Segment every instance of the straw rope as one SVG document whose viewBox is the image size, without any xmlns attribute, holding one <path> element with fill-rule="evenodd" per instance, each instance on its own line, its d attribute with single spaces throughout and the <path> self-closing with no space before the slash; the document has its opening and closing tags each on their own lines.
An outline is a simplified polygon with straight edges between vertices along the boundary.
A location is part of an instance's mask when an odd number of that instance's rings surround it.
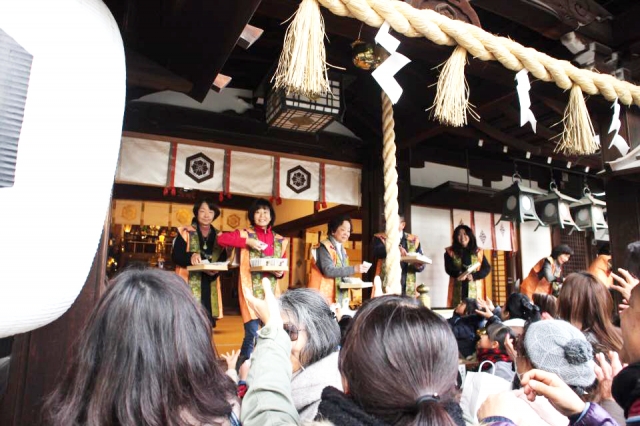
<svg viewBox="0 0 640 426">
<path fill-rule="evenodd" d="M 617 98 L 622 103 L 628 105 L 635 104 L 640 106 L 640 88 L 630 83 L 618 80 L 614 76 L 577 68 L 567 61 L 553 58 L 532 48 L 528 48 L 510 39 L 493 35 L 476 26 L 452 19 L 428 9 L 419 10 L 404 2 L 395 0 L 316 0 L 335 15 L 355 18 L 372 27 L 380 27 L 386 20 L 394 30 L 409 37 L 424 37 L 437 44 L 451 46 L 459 45 L 463 47 L 473 56 L 484 61 L 496 60 L 508 69 L 517 72 L 525 68 L 535 77 L 546 82 L 554 82 L 559 87 L 565 90 L 571 89 L 574 84 L 578 85 L 583 92 L 590 95 L 600 94 L 612 102 Z"/>
<path fill-rule="evenodd" d="M 385 244 L 386 253 L 385 266 L 385 280 L 383 287 L 387 293 L 401 294 L 401 275 L 400 252 L 399 248 L 400 242 L 398 206 L 398 176 L 396 168 L 396 152 L 393 111 L 393 106 L 391 101 L 384 91 L 382 91 L 382 111 L 383 145 L 384 191 L 384 213 L 386 222 L 385 231 L 386 235 Z"/>
</svg>

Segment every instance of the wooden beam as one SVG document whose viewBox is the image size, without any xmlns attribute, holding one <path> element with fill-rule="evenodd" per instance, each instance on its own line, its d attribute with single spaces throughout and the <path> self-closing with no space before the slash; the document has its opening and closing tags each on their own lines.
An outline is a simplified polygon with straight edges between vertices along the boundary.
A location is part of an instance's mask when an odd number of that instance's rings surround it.
<svg viewBox="0 0 640 426">
<path fill-rule="evenodd" d="M 278 225 L 274 227 L 278 233 L 284 236 L 294 237 L 298 235 L 301 230 L 328 223 L 334 217 L 342 215 L 351 215 L 352 219 L 356 217 L 355 212 L 359 217 L 361 213 L 357 213 L 360 207 L 355 206 L 339 205 L 334 207 L 306 216 Z"/>
<path fill-rule="evenodd" d="M 533 155 L 538 155 L 541 151 L 540 147 L 528 143 L 503 132 L 503 131 L 483 121 L 478 121 L 471 119 L 469 125 L 479 130 L 488 136 L 498 141 L 511 148 L 517 149 L 522 151 L 529 152 Z"/>
</svg>

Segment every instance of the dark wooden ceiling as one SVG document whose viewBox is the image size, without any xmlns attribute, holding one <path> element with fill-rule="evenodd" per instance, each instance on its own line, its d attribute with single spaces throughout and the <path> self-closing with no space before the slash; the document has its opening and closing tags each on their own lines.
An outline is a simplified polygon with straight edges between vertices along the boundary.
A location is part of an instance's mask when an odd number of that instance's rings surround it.
<svg viewBox="0 0 640 426">
<path fill-rule="evenodd" d="M 285 151 L 360 162 L 372 148 L 379 149 L 381 137 L 380 89 L 369 72 L 358 69 L 351 62 L 351 44 L 361 31 L 361 39 L 373 41 L 377 29 L 370 28 L 353 19 L 338 17 L 323 9 L 328 38 L 326 45 L 328 62 L 343 69 L 346 109 L 341 122 L 362 139 L 358 141 L 324 132 L 313 136 L 269 129 L 264 120 L 264 107 L 255 101 L 266 96 L 270 79 L 280 54 L 287 19 L 296 11 L 298 0 L 246 0 L 230 2 L 222 0 L 105 0 L 121 26 L 127 50 L 129 78 L 128 101 L 158 90 L 172 89 L 201 100 L 218 72 L 233 77 L 229 87 L 251 90 L 254 108 L 241 115 L 234 112 L 214 113 L 128 103 L 125 129 L 195 137 L 204 140 L 224 140 Z M 569 95 L 550 83 L 532 81 L 532 108 L 538 120 L 538 131 L 535 135 L 528 126 L 519 127 L 519 105 L 515 94 L 514 73 L 493 62 L 483 62 L 471 59 L 466 71 L 472 102 L 482 119 L 457 130 L 431 121 L 427 110 L 433 101 L 438 74 L 435 68 L 449 57 L 452 48 L 438 46 L 424 39 L 398 36 L 402 42 L 399 50 L 413 61 L 396 75 L 405 92 L 394 108 L 398 148 L 409 150 L 412 165 L 419 165 L 427 161 L 445 161 L 434 157 L 434 152 L 457 154 L 468 152 L 475 158 L 512 164 L 514 158 L 523 159 L 528 150 L 532 160 L 546 165 L 547 157 L 553 157 L 555 165 L 566 165 L 567 160 L 581 168 L 588 166 L 593 174 L 602 168 L 601 155 L 573 158 L 554 153 L 555 139 L 562 129 L 561 118 Z M 640 2 L 633 0 L 484 0 L 466 1 L 406 0 L 418 7 L 439 8 L 466 19 L 458 6 L 473 7 L 480 25 L 487 31 L 510 38 L 560 59 L 574 60 L 574 54 L 559 40 L 561 35 L 573 31 L 585 43 L 597 43 L 610 49 L 599 49 L 591 68 L 627 68 L 627 78 L 632 79 L 639 68 L 640 32 L 629 16 L 640 16 Z M 609 104 L 596 95 L 587 101 L 596 129 L 610 119 Z M 246 23 L 264 29 L 262 36 L 248 51 L 234 45 Z M 478 139 L 484 139 L 483 147 L 478 146 Z M 614 61 L 608 52 L 616 52 Z"/>
</svg>

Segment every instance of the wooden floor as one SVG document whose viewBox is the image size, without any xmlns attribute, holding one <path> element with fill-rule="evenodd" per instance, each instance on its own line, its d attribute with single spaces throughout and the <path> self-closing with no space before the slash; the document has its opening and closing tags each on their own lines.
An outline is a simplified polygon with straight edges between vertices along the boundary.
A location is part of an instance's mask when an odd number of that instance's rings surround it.
<svg viewBox="0 0 640 426">
<path fill-rule="evenodd" d="M 214 331 L 213 340 L 218 354 L 223 354 L 230 351 L 240 349 L 244 334 L 242 317 L 239 315 L 225 315 L 223 318 L 217 321 L 217 325 Z"/>
</svg>

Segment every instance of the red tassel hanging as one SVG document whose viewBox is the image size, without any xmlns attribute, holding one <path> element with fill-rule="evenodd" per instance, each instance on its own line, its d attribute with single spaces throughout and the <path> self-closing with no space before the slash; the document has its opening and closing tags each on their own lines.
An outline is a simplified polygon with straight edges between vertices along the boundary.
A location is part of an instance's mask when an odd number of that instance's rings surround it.
<svg viewBox="0 0 640 426">
<path fill-rule="evenodd" d="M 221 191 L 219 194 L 219 202 L 222 203 L 224 199 L 224 193 Z"/>
<path fill-rule="evenodd" d="M 275 156 L 274 159 L 274 168 L 273 183 L 272 196 L 270 200 L 273 205 L 274 201 L 279 206 L 282 202 L 280 195 L 280 157 Z"/>
<path fill-rule="evenodd" d="M 163 195 L 166 196 L 170 193 L 168 192 L 171 191 L 171 194 L 175 196 L 176 193 L 174 183 L 175 185 L 175 175 L 177 156 L 177 142 L 171 142 L 170 146 L 169 161 L 168 168 L 167 185 L 163 191 Z"/>
<path fill-rule="evenodd" d="M 325 163 L 320 163 L 319 189 L 319 200 L 316 204 L 316 210 L 320 210 L 320 206 L 323 208 L 327 208 L 326 195 L 326 178 Z"/>
<path fill-rule="evenodd" d="M 223 175 L 223 190 L 220 196 L 220 202 L 222 202 L 226 194 L 227 199 L 231 199 L 230 186 L 231 160 L 231 150 L 225 150 L 224 158 Z"/>
</svg>

